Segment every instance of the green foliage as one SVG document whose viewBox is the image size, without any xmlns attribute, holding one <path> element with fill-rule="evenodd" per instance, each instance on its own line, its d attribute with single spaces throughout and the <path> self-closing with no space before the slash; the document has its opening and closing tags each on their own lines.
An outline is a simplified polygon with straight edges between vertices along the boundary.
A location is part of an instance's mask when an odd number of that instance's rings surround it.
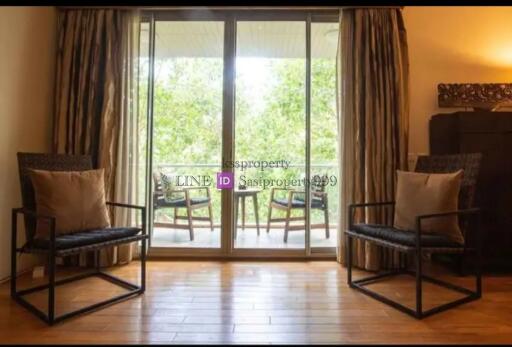
<svg viewBox="0 0 512 347">
<path fill-rule="evenodd" d="M 153 155 L 154 167 L 179 175 L 210 175 L 214 183 L 211 187 L 215 219 L 220 221 L 220 192 L 214 187 L 216 174 L 221 168 L 223 76 L 222 58 L 178 58 L 157 62 L 155 68 L 153 136 Z M 304 177 L 306 136 L 305 125 L 305 63 L 303 59 L 267 59 L 266 64 L 272 77 L 259 100 L 252 100 L 250 80 L 238 77 L 236 83 L 235 134 L 235 160 L 289 160 L 293 166 L 288 170 L 278 169 L 236 171 L 236 176 L 244 174 L 249 178 L 287 179 Z M 335 98 L 335 61 L 327 59 L 312 59 L 311 152 L 312 174 L 337 174 L 337 168 L 314 167 L 318 164 L 336 165 L 337 129 Z M 269 188 L 258 196 L 260 223 L 266 221 Z M 337 208 L 337 187 L 328 187 L 330 210 L 334 216 Z M 146 105 L 146 93 L 140 93 L 141 107 Z M 145 138 L 145 129 L 142 125 L 139 130 L 141 138 Z M 193 167 L 199 164 L 216 164 L 212 167 Z M 313 219 L 321 219 L 321 215 L 313 211 Z M 145 150 L 145 145 L 141 144 L 141 153 Z M 170 166 L 183 163 L 182 167 Z M 141 110 L 142 118 L 146 110 Z"/>
</svg>

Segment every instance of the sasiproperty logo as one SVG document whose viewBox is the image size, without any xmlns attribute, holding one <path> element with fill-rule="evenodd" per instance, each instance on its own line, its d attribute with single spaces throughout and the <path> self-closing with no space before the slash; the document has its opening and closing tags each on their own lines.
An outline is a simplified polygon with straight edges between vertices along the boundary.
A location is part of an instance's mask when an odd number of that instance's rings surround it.
<svg viewBox="0 0 512 347">
<path fill-rule="evenodd" d="M 216 184 L 218 189 L 233 189 L 234 185 L 234 173 L 232 172 L 218 172 L 217 175 L 217 180 Z"/>
<path fill-rule="evenodd" d="M 261 161 L 223 161 L 223 166 L 229 168 L 239 169 L 242 173 L 237 179 L 239 189 L 245 189 L 248 187 L 253 187 L 265 189 L 271 187 L 279 187 L 288 188 L 295 187 L 326 186 L 330 185 L 333 186 L 337 184 L 337 177 L 334 175 L 315 175 L 310 178 L 299 178 L 289 177 L 285 178 L 273 177 L 264 177 L 257 175 L 259 177 L 249 177 L 242 172 L 248 169 L 257 169 L 260 171 L 264 171 L 268 169 L 282 169 L 287 170 L 291 165 L 290 161 L 284 160 L 263 160 Z M 211 186 L 213 183 L 213 178 L 208 175 L 180 175 L 168 176 L 162 173 L 162 178 L 166 181 L 174 183 L 175 186 Z M 216 189 L 234 189 L 235 185 L 235 181 L 234 172 L 217 172 Z"/>
</svg>

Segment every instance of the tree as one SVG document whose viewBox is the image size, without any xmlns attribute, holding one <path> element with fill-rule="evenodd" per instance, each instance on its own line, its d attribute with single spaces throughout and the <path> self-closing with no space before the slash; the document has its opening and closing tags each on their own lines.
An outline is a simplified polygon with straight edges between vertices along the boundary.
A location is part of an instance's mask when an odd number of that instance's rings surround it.
<svg viewBox="0 0 512 347">
<path fill-rule="evenodd" d="M 214 179 L 221 166 L 222 102 L 222 77 L 223 67 L 222 58 L 175 58 L 155 62 L 153 121 L 153 157 L 154 167 L 167 164 L 179 164 L 192 165 L 188 167 L 171 168 L 175 174 L 209 175 Z M 301 178 L 304 174 L 306 134 L 305 129 L 305 63 L 303 59 L 267 59 L 264 64 L 273 78 L 268 81 L 260 100 L 251 100 L 252 80 L 238 76 L 236 83 L 235 132 L 235 160 L 288 160 L 295 166 L 287 170 L 264 170 L 253 169 L 243 172 L 247 177 L 269 179 L 284 179 Z M 311 164 L 336 163 L 337 131 L 335 100 L 335 61 L 327 59 L 312 59 L 311 112 Z M 265 202 L 269 200 L 269 190 L 260 193 L 259 215 L 265 221 L 267 210 Z M 215 218 L 220 220 L 220 193 L 211 186 Z M 336 211 L 336 187 L 329 187 L 331 211 Z M 217 164 L 217 167 L 191 167 L 197 164 Z M 141 107 L 146 102 L 145 93 L 141 92 Z M 141 110 L 141 125 L 145 124 L 144 115 L 146 110 Z M 141 136 L 145 137 L 145 129 L 142 125 L 139 130 Z M 336 174 L 336 168 L 331 168 L 325 173 Z M 141 144 L 141 151 L 145 150 L 144 144 Z"/>
</svg>

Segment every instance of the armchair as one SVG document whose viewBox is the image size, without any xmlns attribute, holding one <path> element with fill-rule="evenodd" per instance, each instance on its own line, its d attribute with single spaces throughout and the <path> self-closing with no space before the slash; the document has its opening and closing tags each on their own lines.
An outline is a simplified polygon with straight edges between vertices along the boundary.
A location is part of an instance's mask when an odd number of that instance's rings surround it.
<svg viewBox="0 0 512 347">
<path fill-rule="evenodd" d="M 161 209 L 174 209 L 173 224 L 165 223 L 165 227 L 171 227 L 177 229 L 185 229 L 189 230 L 190 240 L 194 240 L 193 220 L 208 221 L 212 232 L 213 232 L 213 223 L 211 199 L 211 195 L 209 187 L 174 187 L 170 190 L 166 190 L 160 173 L 155 172 L 153 175 L 154 188 L 153 199 L 153 205 L 154 211 Z M 208 217 L 195 216 L 191 215 L 193 211 L 202 208 L 208 208 Z M 191 196 L 193 191 L 204 191 L 203 195 L 196 197 Z M 186 215 L 181 217 L 178 213 L 179 208 L 185 209 Z M 181 219 L 187 221 L 187 224 L 178 224 L 177 221 Z M 154 224 L 159 226 L 159 223 Z"/>
<path fill-rule="evenodd" d="M 74 316 L 100 308 L 143 293 L 145 289 L 146 261 L 146 244 L 148 237 L 146 230 L 146 211 L 145 207 L 107 201 L 107 205 L 117 208 L 127 208 L 139 211 L 141 216 L 140 227 L 116 227 L 84 231 L 62 235 L 57 235 L 55 230 L 56 222 L 55 217 L 37 214 L 34 189 L 28 173 L 30 169 L 61 171 L 82 171 L 92 169 L 92 161 L 90 156 L 77 156 L 58 154 L 18 153 L 19 170 L 22 196 L 22 207 L 12 209 L 11 272 L 10 292 L 13 299 L 50 325 Z M 82 279 L 95 276 L 124 288 L 128 291 L 115 297 L 60 315 L 56 317 L 55 308 L 56 286 Z M 131 283 L 101 271 L 99 264 L 99 251 L 103 248 L 137 241 L 141 242 L 140 262 L 141 266 L 140 279 L 140 285 Z M 21 290 L 17 290 L 17 254 L 35 253 L 45 255 L 48 260 L 48 284 Z M 95 255 L 95 269 L 86 273 L 56 280 L 56 258 L 66 256 L 78 254 L 85 251 L 92 251 Z M 42 290 L 48 290 L 48 313 L 43 312 L 24 298 L 24 296 Z M 35 237 L 37 219 L 49 219 L 50 231 L 49 238 L 41 239 Z M 17 247 L 17 218 L 20 214 L 24 216 L 26 241 L 25 246 Z"/>
<path fill-rule="evenodd" d="M 481 270 L 481 246 L 480 209 L 473 206 L 474 195 L 482 154 L 469 154 L 438 156 L 419 156 L 415 171 L 420 172 L 442 173 L 453 172 L 463 168 L 464 172 L 459 197 L 459 210 L 442 213 L 431 214 L 416 216 L 415 231 L 398 230 L 391 225 L 382 225 L 363 223 L 354 223 L 354 216 L 357 209 L 394 208 L 395 201 L 385 202 L 353 204 L 348 207 L 348 228 L 345 232 L 346 238 L 346 249 L 347 281 L 349 286 L 414 317 L 420 319 L 473 300 L 479 299 L 482 295 Z M 423 274 L 422 263 L 422 253 L 451 254 L 459 254 L 463 257 L 472 252 L 476 257 L 476 290 L 470 290 Z M 387 272 L 356 280 L 352 280 L 352 245 L 353 239 L 358 239 L 373 243 L 383 247 L 390 248 L 400 252 L 400 268 Z M 416 306 L 414 310 L 369 289 L 364 285 L 399 274 L 407 274 L 415 277 L 416 295 Z M 457 215 L 465 240 L 463 245 L 453 242 L 442 235 L 434 234 L 427 234 L 422 232 L 422 221 L 433 218 L 441 218 L 451 215 Z M 422 301 L 422 280 L 462 293 L 466 296 L 456 300 L 427 310 L 423 310 Z M 403 265 L 404 255 L 413 257 L 416 267 L 415 271 L 410 271 Z"/>
</svg>

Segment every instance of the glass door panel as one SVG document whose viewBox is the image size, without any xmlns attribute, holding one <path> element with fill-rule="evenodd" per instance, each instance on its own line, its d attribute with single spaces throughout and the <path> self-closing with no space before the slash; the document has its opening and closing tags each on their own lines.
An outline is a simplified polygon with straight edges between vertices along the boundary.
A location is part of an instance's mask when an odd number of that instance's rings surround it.
<svg viewBox="0 0 512 347">
<path fill-rule="evenodd" d="M 269 249 L 305 249 L 304 194 L 305 152 L 306 139 L 305 126 L 306 36 L 306 23 L 302 21 L 238 21 L 236 28 L 235 125 L 234 158 L 233 166 L 235 175 L 234 196 L 235 215 L 237 219 L 234 234 L 234 248 Z"/>
<path fill-rule="evenodd" d="M 224 21 L 155 21 L 153 93 L 152 159 L 153 201 L 153 220 L 152 247 L 193 248 L 220 248 L 221 232 L 220 224 L 221 210 L 220 192 L 215 187 L 216 172 L 221 171 L 223 72 Z"/>
<path fill-rule="evenodd" d="M 336 61 L 339 23 L 313 23 L 311 25 L 311 130 L 310 134 L 311 152 L 311 191 L 310 236 L 311 248 L 324 247 L 334 248 L 337 244 L 338 200 L 339 189 L 338 172 L 337 142 L 338 130 L 336 106 Z"/>
</svg>

